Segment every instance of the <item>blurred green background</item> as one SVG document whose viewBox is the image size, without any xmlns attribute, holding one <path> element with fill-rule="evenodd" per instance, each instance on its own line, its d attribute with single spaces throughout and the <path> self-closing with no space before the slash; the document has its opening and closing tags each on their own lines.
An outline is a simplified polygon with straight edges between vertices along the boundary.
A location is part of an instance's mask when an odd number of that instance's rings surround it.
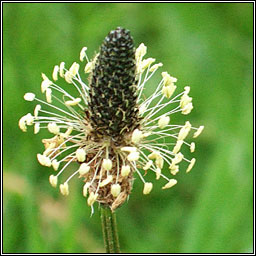
<svg viewBox="0 0 256 256">
<path fill-rule="evenodd" d="M 197 159 L 196 165 L 189 175 L 177 174 L 178 184 L 170 190 L 161 190 L 162 182 L 154 182 L 154 189 L 149 196 L 142 196 L 143 185 L 137 178 L 129 201 L 116 211 L 122 252 L 133 253 L 168 253 L 228 253 L 251 252 L 253 248 L 253 68 L 253 3 L 223 3 L 168 3 L 164 4 L 134 3 L 27 3 L 3 3 L 4 94 L 3 113 L 4 157 L 3 161 L 4 173 L 4 233 L 3 248 L 5 253 L 67 253 L 104 252 L 98 208 L 90 218 L 90 209 L 81 193 L 82 183 L 79 179 L 72 180 L 70 197 L 65 198 L 48 184 L 48 178 L 53 169 L 41 167 L 36 159 L 36 153 L 44 151 L 40 140 L 48 136 L 43 132 L 35 136 L 30 128 L 28 133 L 23 133 L 17 126 L 20 117 L 33 109 L 34 104 L 23 101 L 24 92 L 32 91 L 40 95 L 41 72 L 51 75 L 53 66 L 64 60 L 68 66 L 74 61 L 78 61 L 81 48 L 87 45 L 89 56 L 93 56 L 107 33 L 118 26 L 122 26 L 130 30 L 137 46 L 143 41 L 148 47 L 148 56 L 153 57 L 164 64 L 164 69 L 179 79 L 177 85 L 182 88 L 186 85 L 190 85 L 195 108 L 189 116 L 175 115 L 176 122 L 183 123 L 189 119 L 194 126 L 205 125 L 205 130 L 197 140 L 197 148 L 194 154 Z M 151 91 L 158 80 L 150 84 Z"/>
</svg>

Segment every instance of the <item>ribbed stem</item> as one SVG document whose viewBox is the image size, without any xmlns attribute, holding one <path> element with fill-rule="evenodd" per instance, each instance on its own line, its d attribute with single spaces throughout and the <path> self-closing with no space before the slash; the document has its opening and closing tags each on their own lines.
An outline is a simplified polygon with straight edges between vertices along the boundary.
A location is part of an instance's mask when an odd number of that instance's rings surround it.
<svg viewBox="0 0 256 256">
<path fill-rule="evenodd" d="M 116 217 L 115 213 L 111 211 L 111 209 L 107 206 L 105 206 L 101 205 L 101 215 L 102 229 L 104 242 L 106 250 L 106 253 L 120 253 L 120 248 L 118 234 L 117 228 Z"/>
</svg>

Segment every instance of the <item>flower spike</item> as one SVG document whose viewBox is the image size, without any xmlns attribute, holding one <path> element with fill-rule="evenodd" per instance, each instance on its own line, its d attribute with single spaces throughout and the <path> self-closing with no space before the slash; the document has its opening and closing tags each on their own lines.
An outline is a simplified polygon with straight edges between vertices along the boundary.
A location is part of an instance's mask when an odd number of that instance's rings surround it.
<svg viewBox="0 0 256 256">
<path fill-rule="evenodd" d="M 93 58 L 89 59 L 87 55 L 87 47 L 83 47 L 79 56 L 81 63 L 75 61 L 67 70 L 64 61 L 54 67 L 51 75 L 52 81 L 43 72 L 42 76 L 41 89 L 45 100 L 39 98 L 31 92 L 25 94 L 24 99 L 32 104 L 36 102 L 33 115 L 29 113 L 19 119 L 18 125 L 24 133 L 33 125 L 35 134 L 44 129 L 48 130 L 50 134 L 48 138 L 42 140 L 44 146 L 43 153 L 37 155 L 38 162 L 45 167 L 52 167 L 57 174 L 49 176 L 49 181 L 52 187 L 56 188 L 60 180 L 59 190 L 65 196 L 69 195 L 69 181 L 76 176 L 85 182 L 81 193 L 87 198 L 87 203 L 92 209 L 95 202 L 108 206 L 113 211 L 124 203 L 132 191 L 135 175 L 143 182 L 143 195 L 149 195 L 153 188 L 153 183 L 146 180 L 148 172 L 153 172 L 157 181 L 167 180 L 161 189 L 168 189 L 177 184 L 177 180 L 167 177 L 180 173 L 179 164 L 183 161 L 188 162 L 185 172 L 189 173 L 195 164 L 195 158 L 188 160 L 183 154 L 183 149 L 187 147 L 191 152 L 195 152 L 195 142 L 188 142 L 191 133 L 194 139 L 200 135 L 205 126 L 195 128 L 187 120 L 184 125 L 174 124 L 172 116 L 179 113 L 187 115 L 193 110 L 192 99 L 189 95 L 191 87 L 185 86 L 183 92 L 175 93 L 178 89 L 177 79 L 165 71 L 161 72 L 162 78 L 155 87 L 155 91 L 147 97 L 144 94 L 144 89 L 150 86 L 148 82 L 162 67 L 162 63 L 155 64 L 155 58 L 144 58 L 147 52 L 147 47 L 142 43 L 136 48 L 129 30 L 119 27 L 114 30 L 110 31 L 101 44 L 99 51 Z M 61 180 L 73 162 L 78 165 L 66 180 Z M 61 80 L 67 84 L 62 87 L 56 83 Z M 80 73 L 88 78 L 87 82 L 81 79 Z M 72 87 L 72 94 L 68 91 Z"/>
</svg>

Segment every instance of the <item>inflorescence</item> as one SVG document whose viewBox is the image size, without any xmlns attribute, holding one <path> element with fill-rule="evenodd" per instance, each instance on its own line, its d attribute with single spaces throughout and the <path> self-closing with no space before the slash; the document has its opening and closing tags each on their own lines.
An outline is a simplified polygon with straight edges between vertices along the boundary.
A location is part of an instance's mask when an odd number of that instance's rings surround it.
<svg viewBox="0 0 256 256">
<path fill-rule="evenodd" d="M 188 143 L 184 140 L 192 131 L 194 139 L 201 133 L 204 127 L 194 128 L 188 120 L 182 125 L 173 125 L 169 115 L 180 112 L 185 115 L 189 114 L 193 108 L 192 99 L 189 95 L 190 87 L 186 86 L 182 92 L 174 96 L 177 79 L 171 76 L 166 72 L 161 72 L 162 78 L 153 94 L 146 98 L 143 91 L 148 82 L 162 65 L 162 63 L 154 64 L 155 58 L 144 58 L 147 48 L 143 43 L 135 50 L 132 38 L 129 31 L 118 27 L 105 38 L 98 54 L 90 61 L 87 56 L 85 46 L 80 53 L 80 62 L 87 61 L 84 71 L 88 76 L 88 83 L 83 82 L 79 74 L 80 65 L 74 62 L 69 69 L 65 69 L 65 63 L 61 62 L 59 66 L 54 67 L 51 80 L 44 74 L 42 74 L 41 92 L 45 94 L 46 100 L 42 100 L 36 97 L 34 93 L 26 93 L 23 98 L 27 101 L 38 101 L 33 114 L 29 113 L 19 120 L 19 128 L 26 133 L 28 126 L 34 125 L 34 134 L 39 133 L 40 129 L 46 128 L 54 137 L 41 140 L 46 148 L 42 154 L 37 154 L 37 159 L 41 165 L 54 168 L 58 173 L 49 177 L 50 184 L 54 187 L 58 185 L 60 176 L 72 162 L 78 162 L 79 166 L 59 187 L 62 194 L 66 196 L 69 194 L 69 181 L 77 175 L 84 180 L 83 195 L 88 198 L 87 203 L 91 208 L 96 201 L 110 207 L 114 210 L 125 202 L 132 189 L 135 172 L 144 184 L 143 194 L 150 194 L 154 184 L 145 180 L 144 176 L 150 171 L 154 172 L 157 180 L 161 178 L 166 179 L 166 184 L 161 188 L 168 189 L 177 183 L 176 179 L 167 177 L 165 173 L 168 168 L 171 175 L 175 176 L 179 171 L 179 163 L 184 160 L 187 164 L 186 172 L 190 171 L 195 163 L 195 158 L 188 159 L 180 152 L 182 145 L 188 147 L 192 153 L 195 149 L 195 142 Z M 73 86 L 78 94 L 74 97 L 56 83 L 59 78 L 65 80 L 67 87 Z"/>
</svg>

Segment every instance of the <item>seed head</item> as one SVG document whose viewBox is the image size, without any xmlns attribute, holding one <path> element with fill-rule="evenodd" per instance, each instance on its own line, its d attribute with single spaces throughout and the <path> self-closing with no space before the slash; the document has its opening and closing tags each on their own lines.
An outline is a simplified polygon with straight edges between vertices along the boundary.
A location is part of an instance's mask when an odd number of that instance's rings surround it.
<svg viewBox="0 0 256 256">
<path fill-rule="evenodd" d="M 117 141 L 127 133 L 133 130 L 138 124 L 138 108 L 136 103 L 137 99 L 137 82 L 135 78 L 136 67 L 135 58 L 135 50 L 133 40 L 128 30 L 120 28 L 117 29 L 110 32 L 101 45 L 100 52 L 95 62 L 90 81 L 90 86 L 88 103 L 88 107 L 93 128 L 100 134 L 109 136 Z"/>
</svg>

